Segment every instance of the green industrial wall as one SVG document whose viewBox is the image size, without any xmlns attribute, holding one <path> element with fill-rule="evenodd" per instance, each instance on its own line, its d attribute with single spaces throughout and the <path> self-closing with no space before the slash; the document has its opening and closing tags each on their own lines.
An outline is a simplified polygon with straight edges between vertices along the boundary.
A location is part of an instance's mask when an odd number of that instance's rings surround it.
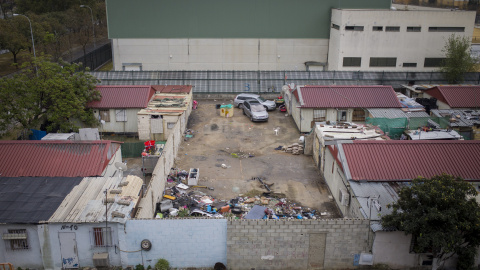
<svg viewBox="0 0 480 270">
<path fill-rule="evenodd" d="M 390 9 L 391 0 L 141 0 L 137 1 L 127 0 L 107 0 L 107 10 L 109 38 L 266 38 L 329 38 L 330 22 L 331 8 L 360 9 Z"/>
</svg>

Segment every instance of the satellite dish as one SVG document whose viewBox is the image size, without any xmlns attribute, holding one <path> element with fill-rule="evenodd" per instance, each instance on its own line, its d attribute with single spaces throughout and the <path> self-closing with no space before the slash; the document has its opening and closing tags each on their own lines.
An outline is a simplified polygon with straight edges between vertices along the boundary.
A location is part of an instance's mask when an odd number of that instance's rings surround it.
<svg viewBox="0 0 480 270">
<path fill-rule="evenodd" d="M 122 171 L 126 171 L 128 169 L 126 165 L 125 164 L 120 162 L 116 162 L 115 165 L 116 168 Z"/>
</svg>

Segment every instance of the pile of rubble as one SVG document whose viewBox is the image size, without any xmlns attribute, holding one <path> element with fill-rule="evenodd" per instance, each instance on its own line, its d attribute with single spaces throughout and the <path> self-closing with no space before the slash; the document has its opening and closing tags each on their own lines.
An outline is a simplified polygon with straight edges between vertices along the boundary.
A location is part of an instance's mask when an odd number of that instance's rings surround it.
<svg viewBox="0 0 480 270">
<path fill-rule="evenodd" d="M 162 201 L 157 206 L 155 218 L 167 218 L 198 216 L 217 218 L 226 218 L 228 217 L 242 219 L 316 219 L 327 215 L 327 213 L 318 213 L 316 210 L 304 207 L 287 199 L 281 194 L 277 194 L 270 192 L 269 185 L 265 183 L 259 178 L 255 178 L 251 180 L 259 180 L 265 187 L 269 191 L 257 196 L 239 196 L 230 200 L 218 200 L 202 191 L 212 190 L 214 189 L 206 186 L 192 185 L 185 184 L 188 177 L 188 172 L 184 171 L 172 170 Z"/>
<path fill-rule="evenodd" d="M 287 153 L 291 153 L 295 155 L 303 154 L 304 149 L 303 146 L 298 143 L 294 143 L 286 147 L 285 148 L 284 146 L 282 150 Z"/>
</svg>

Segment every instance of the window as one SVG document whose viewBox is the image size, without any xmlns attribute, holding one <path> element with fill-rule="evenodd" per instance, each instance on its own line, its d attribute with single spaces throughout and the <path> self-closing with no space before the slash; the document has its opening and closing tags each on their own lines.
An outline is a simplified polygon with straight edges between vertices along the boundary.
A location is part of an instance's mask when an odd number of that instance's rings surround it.
<svg viewBox="0 0 480 270">
<path fill-rule="evenodd" d="M 400 31 L 400 27 L 398 26 L 386 26 L 385 31 L 388 32 L 398 32 Z"/>
<path fill-rule="evenodd" d="M 174 128 L 176 123 L 174 122 L 167 122 L 167 128 L 169 129 L 173 129 Z"/>
<path fill-rule="evenodd" d="M 429 27 L 429 32 L 465 32 L 465 27 Z"/>
<path fill-rule="evenodd" d="M 8 232 L 3 234 L 2 238 L 10 243 L 10 249 L 13 250 L 22 250 L 29 249 L 28 242 L 27 232 L 26 229 L 9 229 Z"/>
<path fill-rule="evenodd" d="M 364 27 L 362 26 L 345 26 L 345 30 L 350 31 L 363 31 L 364 29 Z"/>
<path fill-rule="evenodd" d="M 321 122 L 326 121 L 326 110 L 324 109 L 314 109 L 313 112 L 313 120 L 316 122 Z"/>
<path fill-rule="evenodd" d="M 111 228 L 108 228 L 102 227 L 100 228 L 93 228 L 93 246 L 96 247 L 105 247 L 112 246 L 112 239 Z"/>
<path fill-rule="evenodd" d="M 361 108 L 355 108 L 353 112 L 352 119 L 353 122 L 357 121 L 361 122 L 365 121 L 365 111 Z"/>
<path fill-rule="evenodd" d="M 126 122 L 127 120 L 126 109 L 119 109 L 121 110 L 116 110 L 116 122 Z"/>
<path fill-rule="evenodd" d="M 425 58 L 424 67 L 438 67 L 442 66 L 443 62 L 446 59 L 444 58 Z"/>
<path fill-rule="evenodd" d="M 407 27 L 407 32 L 421 32 L 421 27 L 415 27 L 411 26 L 413 27 Z"/>
<path fill-rule="evenodd" d="M 380 57 L 371 57 L 370 60 L 370 67 L 395 67 L 396 65 L 396 58 Z"/>
<path fill-rule="evenodd" d="M 338 110 L 337 117 L 337 121 L 346 121 L 347 119 L 347 111 L 345 110 Z"/>
<path fill-rule="evenodd" d="M 403 67 L 417 67 L 417 63 L 403 63 Z"/>
<path fill-rule="evenodd" d="M 331 28 L 332 27 L 334 29 L 339 30 L 340 28 L 340 26 L 336 24 L 332 24 Z"/>
<path fill-rule="evenodd" d="M 361 57 L 344 57 L 343 60 L 343 66 L 346 67 L 360 67 L 361 65 Z"/>
<path fill-rule="evenodd" d="M 383 26 L 373 26 L 372 31 L 383 31 Z"/>
<path fill-rule="evenodd" d="M 99 116 L 100 120 L 104 120 L 106 122 L 110 122 L 110 113 L 109 109 L 100 109 L 99 112 Z"/>
</svg>

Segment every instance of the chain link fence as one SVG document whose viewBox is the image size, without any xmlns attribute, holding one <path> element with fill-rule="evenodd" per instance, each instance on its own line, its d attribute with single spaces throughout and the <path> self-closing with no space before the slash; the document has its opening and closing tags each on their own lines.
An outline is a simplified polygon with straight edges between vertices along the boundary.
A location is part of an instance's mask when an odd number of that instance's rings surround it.
<svg viewBox="0 0 480 270">
<path fill-rule="evenodd" d="M 257 93 L 280 92 L 283 85 L 290 83 L 298 85 L 390 85 L 396 88 L 400 88 L 402 84 L 412 83 L 417 84 L 447 84 L 442 72 L 373 72 L 351 71 L 103 71 L 96 71 L 90 73 L 101 80 L 101 85 L 193 85 L 195 93 L 233 93 L 248 92 Z M 476 85 L 480 84 L 480 73 L 474 72 L 465 74 L 463 83 Z"/>
</svg>

